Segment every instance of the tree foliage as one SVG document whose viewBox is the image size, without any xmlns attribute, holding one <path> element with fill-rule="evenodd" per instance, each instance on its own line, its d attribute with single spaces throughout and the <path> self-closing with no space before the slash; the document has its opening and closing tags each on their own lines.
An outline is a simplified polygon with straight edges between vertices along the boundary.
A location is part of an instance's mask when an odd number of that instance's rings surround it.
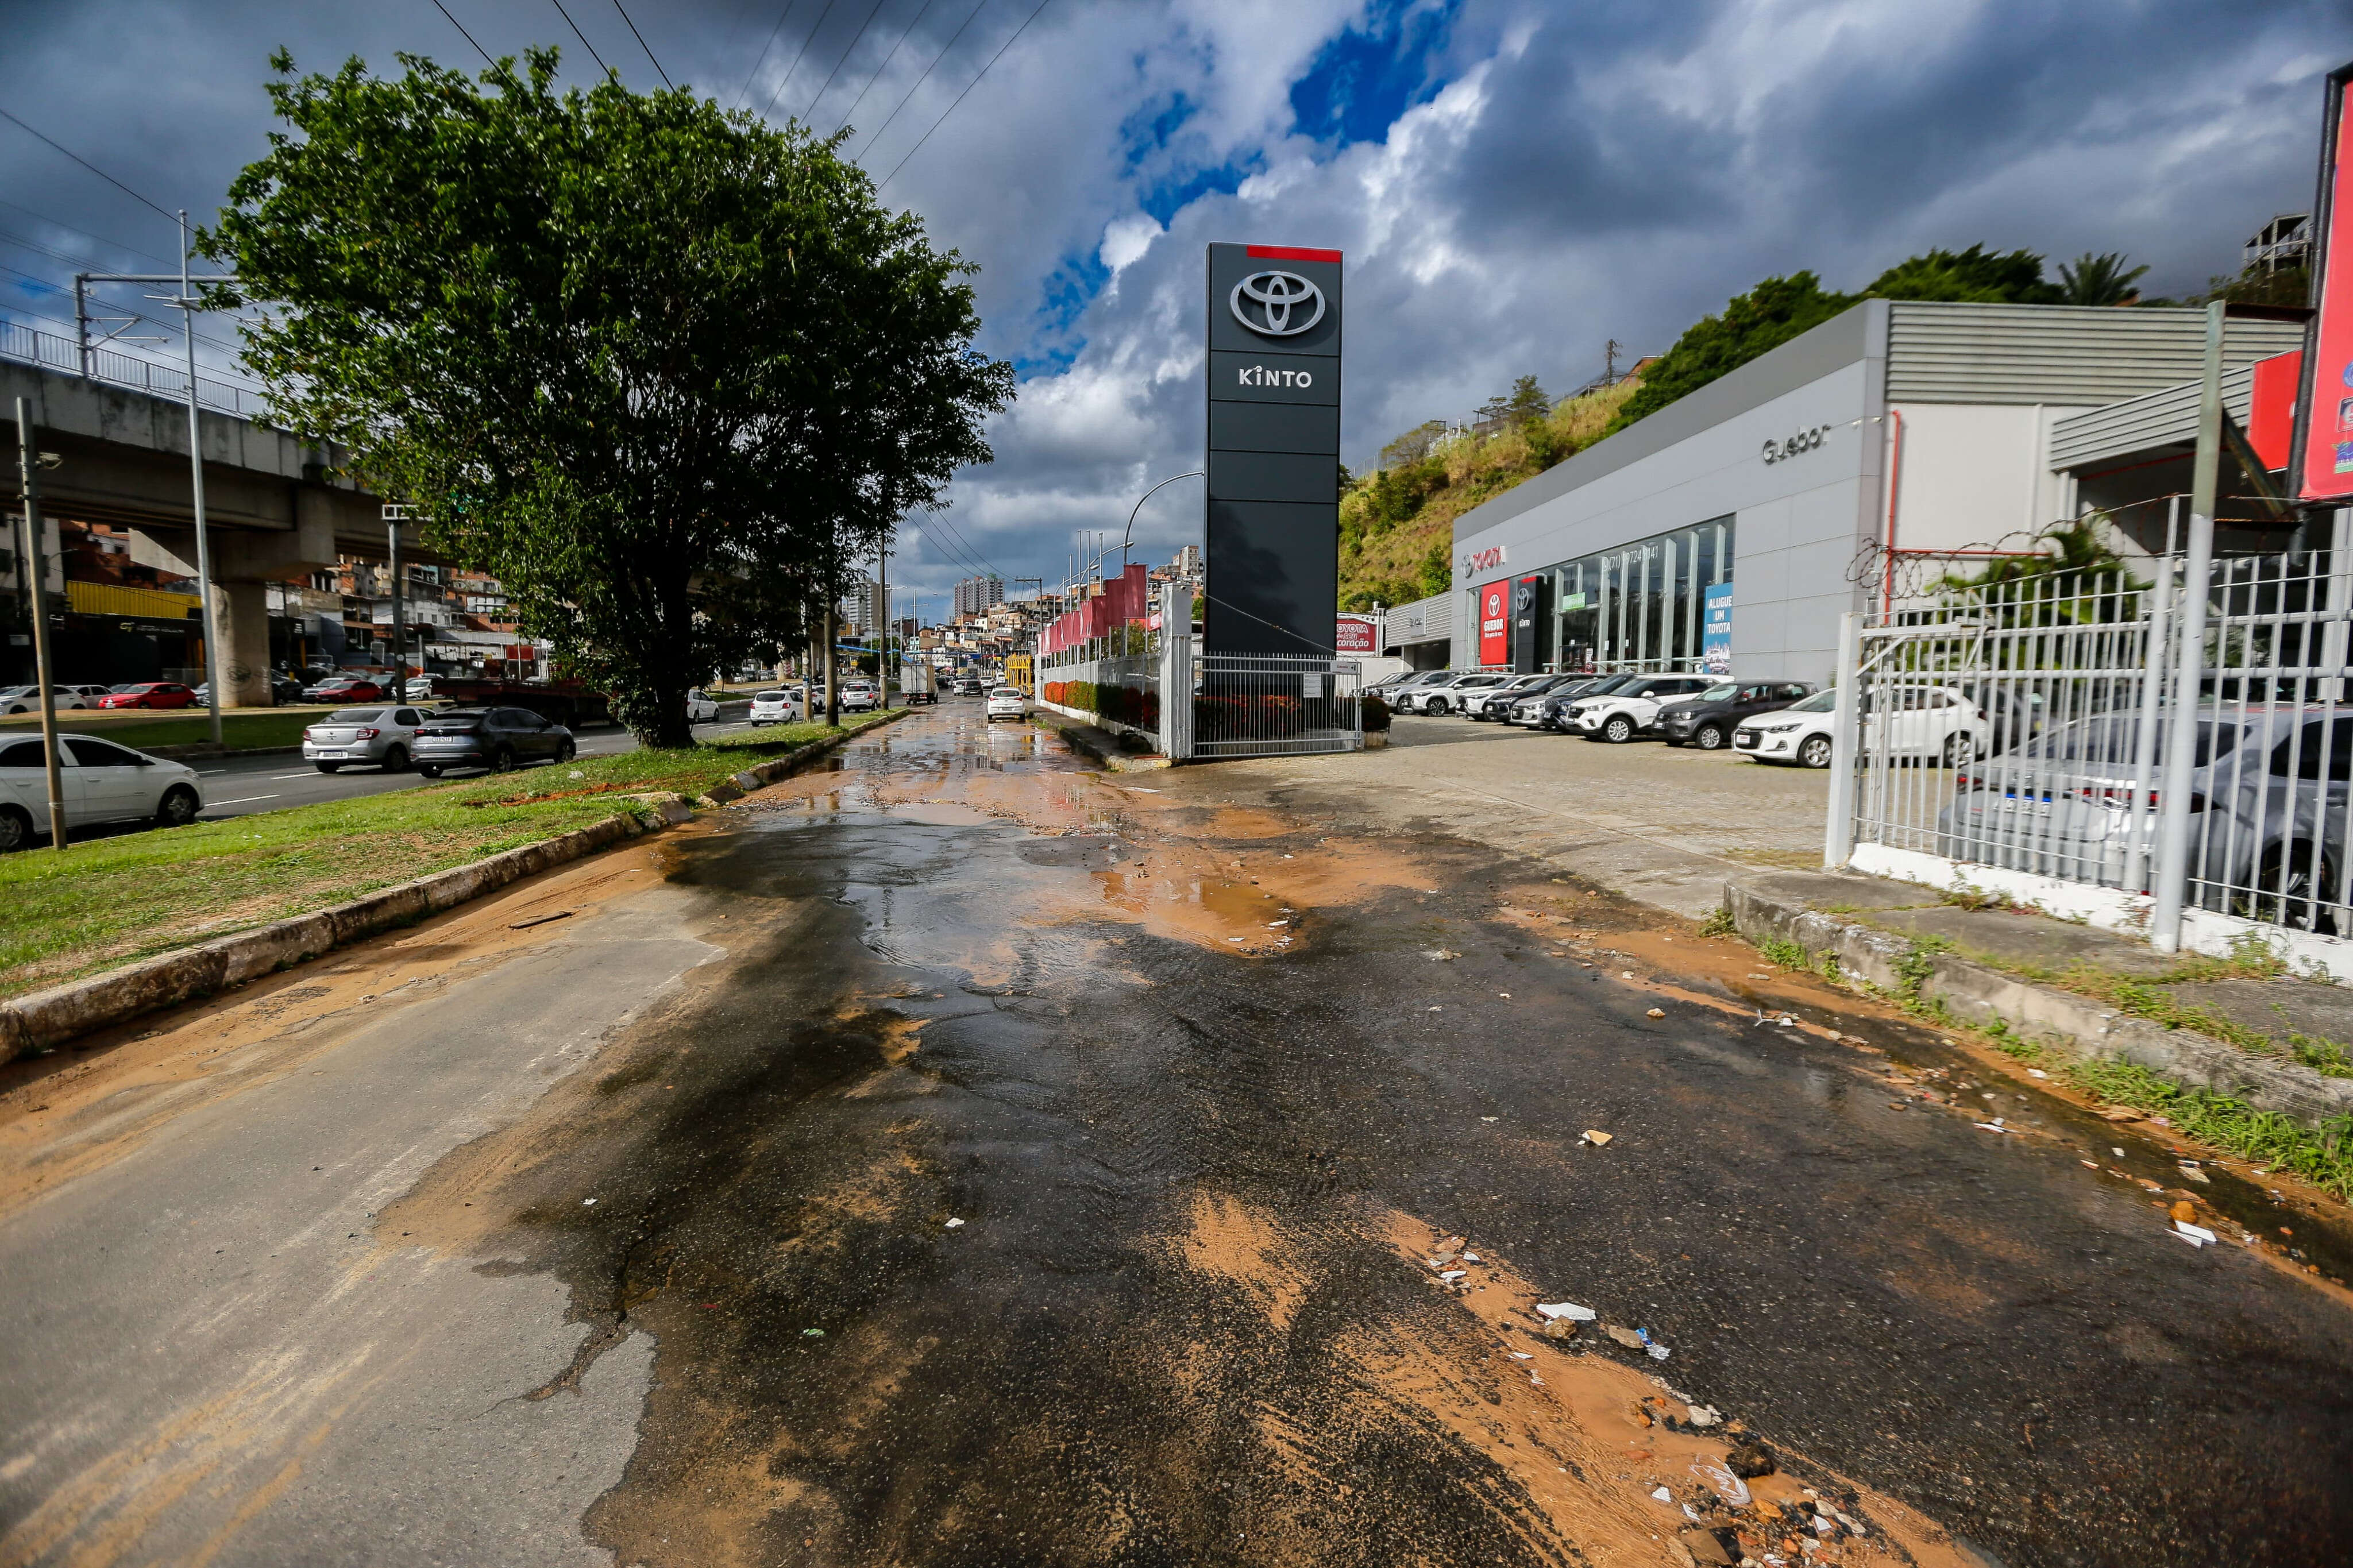
<svg viewBox="0 0 2353 1568">
<path fill-rule="evenodd" d="M 2150 269 L 2145 265 L 2126 269 L 2122 253 L 2084 254 L 2073 262 L 2061 265 L 2062 303 L 2082 306 L 2121 306 L 2137 301 L 2137 280 Z"/>
<path fill-rule="evenodd" d="M 1961 251 L 1934 249 L 1903 260 L 1881 274 L 1857 298 L 1882 298 L 1893 300 L 2026 304 L 2061 303 L 2063 290 L 2042 279 L 2042 257 L 2022 249 L 2006 253 L 1989 253 L 1980 243 Z"/>
<path fill-rule="evenodd" d="M 779 131 L 681 90 L 636 95 L 610 79 L 588 92 L 554 90 L 555 52 L 501 61 L 477 80 L 405 54 L 399 79 L 373 78 L 356 58 L 333 75 L 300 76 L 281 50 L 269 96 L 289 130 L 237 179 L 206 253 L 237 266 L 239 293 L 270 308 L 248 334 L 248 360 L 270 384 L 273 414 L 301 434 L 342 443 L 371 486 L 427 510 L 430 542 L 501 580 L 527 630 L 552 639 L 564 663 L 610 691 L 630 726 L 653 743 L 685 743 L 683 692 L 711 671 L 797 639 L 807 605 L 832 597 L 841 575 L 909 509 L 935 506 L 954 468 L 989 458 L 979 422 L 1011 396 L 1010 369 L 976 353 L 969 265 L 929 245 L 916 219 L 881 208 L 866 175 L 798 126 Z"/>
</svg>

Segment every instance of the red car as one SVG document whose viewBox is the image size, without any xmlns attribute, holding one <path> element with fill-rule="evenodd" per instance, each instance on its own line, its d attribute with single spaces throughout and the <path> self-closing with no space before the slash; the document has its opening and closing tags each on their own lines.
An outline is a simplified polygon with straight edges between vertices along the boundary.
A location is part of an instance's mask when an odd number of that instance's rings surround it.
<svg viewBox="0 0 2353 1568">
<path fill-rule="evenodd" d="M 304 700 L 311 702 L 343 703 L 385 700 L 389 694 L 385 687 L 369 679 L 353 678 L 333 678 L 303 692 Z"/>
<path fill-rule="evenodd" d="M 195 705 L 195 693 L 185 685 L 164 682 L 139 683 L 99 698 L 97 707 L 107 710 L 132 709 L 168 710 L 187 708 Z"/>
</svg>

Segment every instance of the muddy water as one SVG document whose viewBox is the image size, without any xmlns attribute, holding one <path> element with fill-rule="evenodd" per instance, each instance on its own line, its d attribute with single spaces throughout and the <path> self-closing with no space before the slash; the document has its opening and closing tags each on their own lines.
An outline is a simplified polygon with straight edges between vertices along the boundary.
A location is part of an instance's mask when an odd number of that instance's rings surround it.
<svg viewBox="0 0 2353 1568">
<path fill-rule="evenodd" d="M 590 1332 L 574 1365 L 533 1396 L 562 1398 L 601 1353 L 644 1332 L 659 1348 L 635 1457 L 586 1526 L 622 1563 L 1683 1563 L 1692 1552 L 1827 1563 L 1978 1562 L 1952 1529 L 2013 1563 L 2325 1562 L 2348 1535 L 2346 1319 L 2314 1290 L 2244 1258 L 2189 1252 L 2068 1160 L 1991 1144 L 1961 1123 L 1894 1110 L 1879 1062 L 1822 1037 L 1693 1005 L 1651 1020 L 1657 995 L 1497 912 L 1493 856 L 1440 840 L 1370 839 L 1219 798 L 1213 771 L 1139 784 L 1082 771 L 1027 727 L 988 729 L 955 707 L 887 730 L 676 847 L 670 879 L 696 893 L 693 935 L 726 950 L 683 1004 L 629 1030 L 523 1119 L 448 1158 L 381 1225 L 419 1243 L 561 1279 Z M 1737 1496 L 1710 1479 L 1728 1428 L 1692 1425 L 1695 1403 L 1767 1447 L 1778 1468 Z M 1670 1349 L 1662 1363 L 1602 1336 L 1546 1337 L 1535 1304 L 1567 1299 Z"/>
</svg>

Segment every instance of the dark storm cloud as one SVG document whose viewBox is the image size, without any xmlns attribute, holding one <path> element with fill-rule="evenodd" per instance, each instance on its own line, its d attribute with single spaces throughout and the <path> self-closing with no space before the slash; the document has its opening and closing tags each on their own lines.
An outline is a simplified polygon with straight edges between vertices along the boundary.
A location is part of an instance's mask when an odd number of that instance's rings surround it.
<svg viewBox="0 0 2353 1568">
<path fill-rule="evenodd" d="M 982 557 L 1008 575 L 1060 576 L 1083 530 L 1118 531 L 1146 485 L 1197 464 L 1201 438 L 1200 247 L 1215 238 L 1337 245 L 1348 253 L 1347 456 L 1362 464 L 1388 436 L 1430 416 L 1459 416 L 1524 372 L 1561 391 L 1599 370 L 1605 340 L 1651 352 L 1762 276 L 1810 267 L 1844 288 L 1927 246 L 2024 246 L 2054 258 L 2122 248 L 2172 293 L 2236 267 L 2238 243 L 2269 216 L 2309 202 L 2320 73 L 2353 50 L 2353 2 L 2234 5 L 1768 0 L 1742 5 L 1451 0 L 1186 0 L 1050 6 L 926 142 L 923 137 L 1034 2 L 708 0 L 656 6 L 630 5 L 668 73 L 719 99 L 858 127 L 851 146 L 886 189 L 977 265 L 987 348 L 1026 367 L 1020 401 L 994 426 L 997 463 L 959 478 L 946 521 L 915 519 L 893 581 L 939 592 Z M 354 54 L 388 71 L 398 49 L 472 69 L 480 58 L 427 0 L 370 6 L 121 2 L 18 8 L 0 67 L 0 101 L 165 206 L 207 215 L 271 128 L 260 88 L 273 47 L 322 70 Z M 57 282 L 79 267 L 146 268 L 174 252 L 167 221 L 1 124 L 0 303 L 58 314 L 26 274 Z M 593 69 L 550 0 L 447 0 L 487 49 L 560 43 L 570 80 Z M 609 0 L 566 4 L 599 54 L 638 88 L 659 80 Z M 1157 496 L 1136 524 L 1150 560 L 1198 535 L 1198 493 L 1179 485 Z"/>
</svg>

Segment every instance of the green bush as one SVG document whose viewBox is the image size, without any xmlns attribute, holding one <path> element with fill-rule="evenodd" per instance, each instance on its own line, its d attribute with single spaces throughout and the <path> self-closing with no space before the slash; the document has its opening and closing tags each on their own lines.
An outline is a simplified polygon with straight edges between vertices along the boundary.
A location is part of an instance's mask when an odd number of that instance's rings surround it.
<svg viewBox="0 0 2353 1568">
<path fill-rule="evenodd" d="M 1359 703 L 1362 729 L 1367 732 L 1386 731 L 1391 724 L 1391 710 L 1384 700 L 1376 694 L 1367 693 L 1359 698 Z"/>
</svg>

